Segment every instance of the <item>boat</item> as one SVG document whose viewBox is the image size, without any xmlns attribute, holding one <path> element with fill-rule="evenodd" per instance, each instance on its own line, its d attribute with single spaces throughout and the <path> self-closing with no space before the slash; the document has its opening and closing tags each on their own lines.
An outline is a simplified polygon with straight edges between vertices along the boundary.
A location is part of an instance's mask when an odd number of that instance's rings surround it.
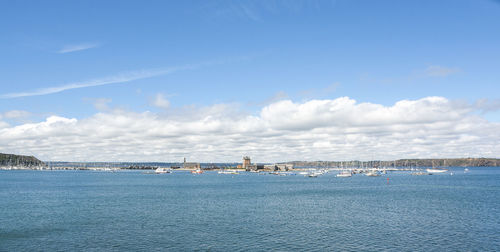
<svg viewBox="0 0 500 252">
<path fill-rule="evenodd" d="M 342 172 L 337 174 L 336 177 L 352 177 L 352 173 L 348 171 L 344 171 Z"/>
<path fill-rule="evenodd" d="M 202 174 L 203 172 L 203 170 L 199 169 L 195 170 L 192 170 L 191 173 L 194 174 Z"/>
<path fill-rule="evenodd" d="M 433 163 L 433 165 L 432 168 L 428 168 L 426 169 L 428 173 L 433 174 L 444 173 L 448 171 L 447 169 L 443 168 L 435 168 Z M 444 165 L 442 165 L 446 167 L 446 160 L 444 160 Z"/>
<path fill-rule="evenodd" d="M 170 173 L 171 171 L 169 169 L 160 167 L 156 169 L 155 168 L 155 173 L 157 174 L 161 174 Z"/>
<path fill-rule="evenodd" d="M 219 174 L 240 174 L 236 171 L 232 170 L 228 170 L 226 171 L 222 170 L 217 173 Z"/>
<path fill-rule="evenodd" d="M 318 174 L 316 173 L 311 173 L 306 176 L 313 178 L 319 177 L 318 176 Z"/>
<path fill-rule="evenodd" d="M 376 171 L 369 171 L 364 174 L 367 176 L 373 177 L 380 176 L 380 174 Z"/>
<path fill-rule="evenodd" d="M 429 168 L 425 170 L 427 171 L 427 172 L 431 174 L 444 173 L 448 171 L 447 169 L 430 168 Z"/>
</svg>

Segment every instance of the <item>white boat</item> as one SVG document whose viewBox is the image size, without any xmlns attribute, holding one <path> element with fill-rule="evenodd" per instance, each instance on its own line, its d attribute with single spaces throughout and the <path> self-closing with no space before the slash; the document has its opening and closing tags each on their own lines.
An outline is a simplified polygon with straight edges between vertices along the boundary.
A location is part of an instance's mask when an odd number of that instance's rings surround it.
<svg viewBox="0 0 500 252">
<path fill-rule="evenodd" d="M 226 171 L 222 170 L 223 171 L 219 171 L 218 174 L 240 174 L 236 171 L 234 171 L 228 170 Z"/>
<path fill-rule="evenodd" d="M 380 176 L 380 174 L 378 172 L 374 171 L 369 171 L 365 173 L 366 176 L 377 177 L 375 176 Z"/>
<path fill-rule="evenodd" d="M 442 173 L 444 173 L 448 171 L 447 169 L 441 169 L 433 168 L 430 168 L 426 169 L 427 172 L 431 174 Z"/>
<path fill-rule="evenodd" d="M 337 174 L 336 177 L 352 177 L 352 173 L 347 171 L 343 171 L 343 172 Z"/>
<path fill-rule="evenodd" d="M 171 171 L 169 169 L 160 167 L 156 169 L 155 168 L 155 173 L 157 174 L 161 174 L 170 173 Z"/>
</svg>

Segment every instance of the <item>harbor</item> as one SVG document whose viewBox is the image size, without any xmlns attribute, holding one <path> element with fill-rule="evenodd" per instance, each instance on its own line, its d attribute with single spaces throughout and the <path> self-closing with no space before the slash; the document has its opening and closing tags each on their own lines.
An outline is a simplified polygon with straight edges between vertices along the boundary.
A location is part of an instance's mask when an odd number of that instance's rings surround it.
<svg viewBox="0 0 500 252">
<path fill-rule="evenodd" d="M 21 170 L 0 171 L 0 209 L 10 209 L 4 212 L 0 232 L 0 251 L 39 250 L 62 250 L 66 251 L 93 250 L 106 251 L 121 248 L 132 251 L 150 250 L 195 251 L 228 251 L 247 248 L 251 250 L 320 251 L 332 248 L 344 251 L 374 250 L 413 251 L 434 250 L 436 241 L 444 245 L 441 249 L 448 251 L 494 251 L 500 245 L 498 237 L 500 216 L 498 212 L 500 171 L 499 167 L 472 167 L 467 174 L 460 168 L 450 168 L 456 175 L 443 174 L 428 176 L 412 176 L 410 171 L 393 171 L 379 177 L 369 177 L 358 173 L 348 178 L 338 178 L 336 169 L 313 178 L 297 174 L 306 170 L 283 176 L 261 172 L 257 173 L 238 171 L 239 174 L 221 174 L 216 170 L 207 170 L 202 174 L 192 174 L 188 171 L 178 170 L 162 174 L 143 174 L 144 170 L 121 170 L 117 172 L 97 172 L 85 170 L 55 170 L 49 171 Z"/>
<path fill-rule="evenodd" d="M 337 177 L 351 177 L 355 175 L 362 175 L 372 177 L 377 177 L 393 172 L 408 172 L 412 175 L 420 176 L 422 175 L 445 174 L 453 175 L 453 172 L 449 172 L 448 167 L 463 167 L 465 172 L 469 171 L 468 167 L 494 167 L 500 164 L 500 159 L 473 158 L 461 159 L 404 159 L 389 161 L 317 161 L 311 162 L 297 161 L 285 163 L 252 163 L 250 156 L 243 156 L 241 163 L 211 163 L 189 162 L 184 158 L 182 162 L 147 162 L 141 163 L 119 162 L 42 162 L 34 157 L 0 154 L 3 160 L 0 164 L 0 170 L 84 170 L 100 172 L 115 172 L 127 170 L 140 170 L 147 174 L 165 174 L 177 171 L 189 171 L 194 174 L 201 174 L 206 171 L 215 171 L 219 174 L 237 175 L 246 172 L 284 176 L 293 175 L 302 175 L 308 177 L 317 177 L 329 173 L 335 173 Z"/>
</svg>

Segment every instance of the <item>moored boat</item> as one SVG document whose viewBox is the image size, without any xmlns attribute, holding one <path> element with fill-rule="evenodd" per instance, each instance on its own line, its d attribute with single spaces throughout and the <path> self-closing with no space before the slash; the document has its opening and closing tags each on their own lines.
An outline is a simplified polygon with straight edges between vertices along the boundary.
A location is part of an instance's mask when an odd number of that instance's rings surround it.
<svg viewBox="0 0 500 252">
<path fill-rule="evenodd" d="M 427 171 L 427 172 L 431 174 L 442 173 L 444 173 L 448 171 L 447 169 L 430 168 L 429 168 L 425 170 Z"/>
<path fill-rule="evenodd" d="M 352 173 L 347 171 L 343 171 L 343 172 L 337 174 L 336 177 L 352 177 Z"/>
<path fill-rule="evenodd" d="M 367 176 L 373 177 L 380 176 L 380 174 L 376 171 L 369 171 L 364 174 Z"/>
<path fill-rule="evenodd" d="M 155 173 L 157 174 L 161 174 L 170 173 L 171 171 L 169 169 L 160 167 L 156 169 L 155 168 Z"/>
<path fill-rule="evenodd" d="M 225 170 L 227 171 L 222 170 L 217 173 L 219 174 L 239 174 L 239 172 L 232 170 Z"/>
</svg>

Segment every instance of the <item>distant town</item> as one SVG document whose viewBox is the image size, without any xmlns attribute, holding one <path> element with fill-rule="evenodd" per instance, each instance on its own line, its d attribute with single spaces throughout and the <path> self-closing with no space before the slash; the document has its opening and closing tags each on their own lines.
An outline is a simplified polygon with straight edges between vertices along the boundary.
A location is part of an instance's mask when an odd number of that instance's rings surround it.
<svg viewBox="0 0 500 252">
<path fill-rule="evenodd" d="M 494 158 L 462 158 L 440 159 L 402 159 L 387 161 L 322 161 L 297 161 L 273 163 L 252 163 L 250 156 L 244 156 L 241 163 L 211 163 L 189 162 L 185 159 L 181 162 L 79 162 L 43 162 L 32 156 L 5 154 L 0 153 L 0 169 L 5 170 L 21 169 L 44 170 L 87 170 L 104 169 L 115 170 L 126 169 L 149 170 L 155 170 L 159 168 L 167 168 L 173 170 L 227 170 L 250 171 L 284 171 L 299 170 L 307 168 L 354 169 L 364 168 L 389 169 L 408 169 L 419 167 L 494 167 L 500 166 L 500 159 Z"/>
</svg>

